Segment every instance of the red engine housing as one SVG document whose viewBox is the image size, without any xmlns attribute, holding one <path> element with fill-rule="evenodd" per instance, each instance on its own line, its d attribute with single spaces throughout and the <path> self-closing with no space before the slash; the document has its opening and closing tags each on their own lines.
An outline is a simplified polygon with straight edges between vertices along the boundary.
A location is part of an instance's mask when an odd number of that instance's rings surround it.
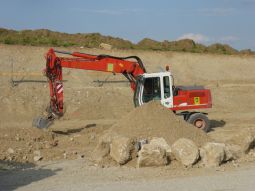
<svg viewBox="0 0 255 191">
<path fill-rule="evenodd" d="M 212 101 L 211 94 L 209 89 L 205 89 L 202 87 L 189 87 L 177 86 L 175 88 L 173 100 L 173 106 L 172 110 L 176 111 L 177 110 L 181 110 L 200 109 L 211 108 L 212 106 Z"/>
</svg>

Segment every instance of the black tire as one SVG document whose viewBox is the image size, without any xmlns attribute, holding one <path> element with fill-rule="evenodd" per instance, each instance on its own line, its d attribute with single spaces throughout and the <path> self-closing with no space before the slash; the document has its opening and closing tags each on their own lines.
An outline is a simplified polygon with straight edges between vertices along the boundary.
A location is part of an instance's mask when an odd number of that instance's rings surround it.
<svg viewBox="0 0 255 191">
<path fill-rule="evenodd" d="M 206 132 L 209 132 L 210 130 L 210 122 L 208 118 L 205 114 L 201 113 L 193 113 L 195 114 L 191 114 L 188 119 L 187 122 L 202 130 Z"/>
</svg>

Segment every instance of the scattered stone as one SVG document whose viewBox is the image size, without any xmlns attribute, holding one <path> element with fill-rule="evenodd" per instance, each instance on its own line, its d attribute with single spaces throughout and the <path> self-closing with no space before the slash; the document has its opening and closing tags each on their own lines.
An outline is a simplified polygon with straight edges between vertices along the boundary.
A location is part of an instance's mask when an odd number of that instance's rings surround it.
<svg viewBox="0 0 255 191">
<path fill-rule="evenodd" d="M 176 159 L 181 162 L 184 166 L 191 166 L 197 162 L 199 158 L 199 150 L 195 143 L 192 140 L 184 138 L 179 138 L 172 146 L 172 151 Z"/>
<path fill-rule="evenodd" d="M 34 156 L 34 158 L 33 158 L 35 162 L 42 160 L 44 158 L 41 156 Z"/>
<path fill-rule="evenodd" d="M 115 161 L 121 165 L 122 165 L 128 162 L 132 158 L 131 155 L 131 150 L 132 150 L 134 146 L 132 140 L 130 138 L 122 137 L 118 137 L 114 139 L 110 145 L 110 155 Z"/>
<path fill-rule="evenodd" d="M 14 150 L 12 148 L 8 148 L 7 152 L 10 154 L 14 154 Z"/>
<path fill-rule="evenodd" d="M 25 154 L 22 159 L 25 160 L 29 159 L 28 158 Z"/>
<path fill-rule="evenodd" d="M 225 159 L 225 144 L 221 143 L 219 143 L 207 142 L 200 150 L 200 154 L 202 161 L 202 162 L 205 166 L 206 167 L 216 167 L 220 166 Z"/>
<path fill-rule="evenodd" d="M 159 166 L 164 166 L 168 164 L 169 162 L 168 158 L 164 149 L 160 147 L 155 144 L 144 144 L 141 149 L 138 153 L 137 167 L 142 167 Z"/>
</svg>

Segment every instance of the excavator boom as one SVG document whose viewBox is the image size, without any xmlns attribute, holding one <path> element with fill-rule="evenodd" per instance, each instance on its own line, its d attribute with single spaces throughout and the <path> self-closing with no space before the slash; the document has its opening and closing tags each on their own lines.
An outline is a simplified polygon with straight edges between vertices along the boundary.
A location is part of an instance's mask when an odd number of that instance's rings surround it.
<svg viewBox="0 0 255 191">
<path fill-rule="evenodd" d="M 123 57 L 116 57 L 108 55 L 95 55 L 76 52 L 71 53 L 67 52 L 50 49 L 45 56 L 46 62 L 45 74 L 48 78 L 50 90 L 50 105 L 47 111 L 49 114 L 46 120 L 40 118 L 34 121 L 34 126 L 47 126 L 48 121 L 52 120 L 63 115 L 63 102 L 64 104 L 62 68 L 71 68 L 87 70 L 99 71 L 103 72 L 120 73 L 124 75 L 128 80 L 132 89 L 134 90 L 136 82 L 136 77 L 146 72 L 143 64 L 140 58 L 135 56 Z M 56 53 L 63 54 L 71 56 L 72 57 L 60 57 L 56 55 Z M 131 59 L 136 60 L 131 62 Z"/>
</svg>

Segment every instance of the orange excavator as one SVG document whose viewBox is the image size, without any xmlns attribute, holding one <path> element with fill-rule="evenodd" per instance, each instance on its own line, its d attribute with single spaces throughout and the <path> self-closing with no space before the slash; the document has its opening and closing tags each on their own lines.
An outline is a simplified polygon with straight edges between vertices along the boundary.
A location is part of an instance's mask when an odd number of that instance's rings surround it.
<svg viewBox="0 0 255 191">
<path fill-rule="evenodd" d="M 197 127 L 207 132 L 210 130 L 210 122 L 207 117 L 207 113 L 202 112 L 197 110 L 212 108 L 212 102 L 210 90 L 202 87 L 192 87 L 176 86 L 173 84 L 174 80 L 168 66 L 165 71 L 156 73 L 147 73 L 143 63 L 140 58 L 136 56 L 122 57 L 118 57 L 107 55 L 95 55 L 77 52 L 72 53 L 68 52 L 55 50 L 51 48 L 46 55 L 46 67 L 44 71 L 49 83 L 50 93 L 50 103 L 47 109 L 47 116 L 42 117 L 38 117 L 33 120 L 33 126 L 40 128 L 47 128 L 56 119 L 64 115 L 63 107 L 64 109 L 63 84 L 62 68 L 73 68 L 77 69 L 98 71 L 105 72 L 110 72 L 114 74 L 120 73 L 124 75 L 130 83 L 131 88 L 134 92 L 134 96 L 133 99 L 135 107 L 141 106 L 143 104 L 152 100 L 159 100 L 163 106 L 171 110 L 178 115 L 183 116 L 183 119 Z M 59 54 L 71 55 L 68 57 L 61 57 L 56 55 Z"/>
</svg>

